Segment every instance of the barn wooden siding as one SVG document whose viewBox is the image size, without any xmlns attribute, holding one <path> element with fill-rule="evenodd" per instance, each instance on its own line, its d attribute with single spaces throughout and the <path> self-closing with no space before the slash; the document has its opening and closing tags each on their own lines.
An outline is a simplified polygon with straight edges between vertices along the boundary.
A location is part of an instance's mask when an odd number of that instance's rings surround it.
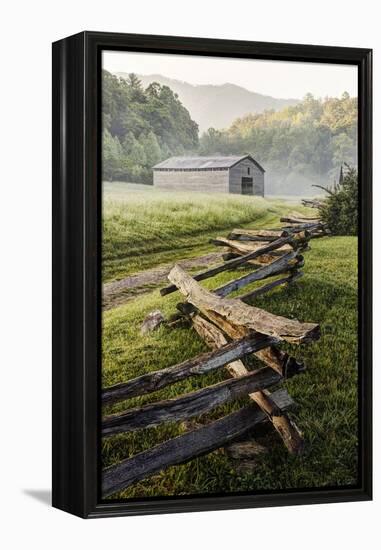
<svg viewBox="0 0 381 550">
<path fill-rule="evenodd" d="M 162 189 L 174 191 L 216 192 L 221 193 L 229 193 L 229 169 L 219 169 L 217 170 L 205 170 L 195 171 L 191 170 L 171 171 L 154 170 L 154 186 Z"/>
</svg>

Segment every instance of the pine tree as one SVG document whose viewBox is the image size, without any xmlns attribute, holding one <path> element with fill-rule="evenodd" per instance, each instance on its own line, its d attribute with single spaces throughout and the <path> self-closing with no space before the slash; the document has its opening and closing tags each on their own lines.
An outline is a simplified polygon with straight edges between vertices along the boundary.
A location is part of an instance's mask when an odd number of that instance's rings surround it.
<svg viewBox="0 0 381 550">
<path fill-rule="evenodd" d="M 120 176 L 121 160 L 123 156 L 123 152 L 122 147 L 117 137 L 113 137 L 108 130 L 104 130 L 103 135 L 103 153 L 102 157 L 103 163 L 103 179 L 106 180 L 112 181 Z"/>
<path fill-rule="evenodd" d="M 347 173 L 343 176 L 342 183 L 337 185 L 334 189 L 322 188 L 329 194 L 320 210 L 322 221 L 327 224 L 332 234 L 337 235 L 357 235 L 358 231 L 358 175 L 355 168 L 347 165 Z"/>
<path fill-rule="evenodd" d="M 344 180 L 343 171 L 343 167 L 341 164 L 340 169 L 339 182 L 339 186 L 341 186 L 342 185 Z"/>
<path fill-rule="evenodd" d="M 152 168 L 156 164 L 162 159 L 162 155 L 160 147 L 157 139 L 154 133 L 151 130 L 146 137 L 144 135 L 140 142 L 144 149 L 145 153 L 146 160 L 146 164 L 147 168 Z"/>
</svg>

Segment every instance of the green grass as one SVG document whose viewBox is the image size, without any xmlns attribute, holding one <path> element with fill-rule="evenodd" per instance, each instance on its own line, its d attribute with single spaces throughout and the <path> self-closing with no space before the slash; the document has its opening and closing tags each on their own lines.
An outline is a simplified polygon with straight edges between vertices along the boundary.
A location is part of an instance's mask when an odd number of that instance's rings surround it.
<svg viewBox="0 0 381 550">
<path fill-rule="evenodd" d="M 208 242 L 211 237 L 240 225 L 253 224 L 257 227 L 267 227 L 279 222 L 279 218 L 285 211 L 284 201 L 234 195 L 178 192 L 174 193 L 157 190 L 150 186 L 120 183 L 104 183 L 103 223 L 103 282 L 120 279 L 132 273 L 195 255 L 205 253 L 215 249 Z M 309 210 L 293 204 L 289 209 L 303 211 Z"/>
<path fill-rule="evenodd" d="M 290 457 L 275 433 L 261 442 L 271 447 L 271 452 L 258 458 L 256 466 L 250 473 L 241 473 L 236 463 L 219 450 L 183 465 L 170 468 L 134 485 L 116 496 L 122 498 L 266 490 L 346 485 L 356 483 L 357 457 L 357 239 L 353 237 L 334 237 L 312 240 L 310 251 L 305 253 L 305 276 L 291 287 L 278 289 L 255 300 L 256 305 L 274 313 L 301 320 L 321 323 L 322 337 L 317 343 L 301 346 L 282 346 L 299 358 L 303 358 L 307 366 L 307 372 L 286 382 L 287 389 L 300 407 L 291 414 L 305 434 L 306 452 L 300 457 Z M 103 386 L 114 384 L 152 370 L 159 369 L 186 359 L 207 349 L 194 330 L 160 328 L 157 332 L 144 336 L 140 336 L 140 326 L 146 314 L 155 309 L 161 309 L 166 316 L 172 314 L 180 297 L 177 292 L 164 298 L 155 289 L 133 301 L 104 313 L 103 320 Z M 105 439 L 102 446 L 103 465 L 108 466 L 185 431 L 182 425 L 169 423 L 158 427 Z M 132 399 L 108 408 L 106 414 L 160 399 L 173 397 L 222 380 L 227 376 L 223 369 L 210 375 L 191 378 L 150 395 Z M 243 268 L 236 272 L 224 273 L 202 283 L 208 288 L 215 287 L 244 272 Z M 263 209 L 258 205 L 259 224 L 264 218 L 268 220 L 267 226 L 276 225 L 279 216 L 278 212 L 266 211 L 267 204 L 264 200 Z M 216 418 L 241 406 L 246 399 L 214 410 L 207 418 Z M 177 222 L 174 239 L 181 239 L 181 218 Z M 287 210 L 288 206 L 277 202 L 275 209 Z M 155 209 L 146 204 L 143 217 Z M 233 207 L 226 218 L 234 218 Z M 228 228 L 239 223 L 235 218 Z M 237 216 L 243 215 L 239 204 Z M 153 217 L 161 219 L 162 211 Z M 148 254 L 150 261 L 158 259 Z M 221 204 L 218 198 L 217 211 Z M 255 219 L 250 225 L 256 226 Z M 203 208 L 200 200 L 198 208 Z"/>
</svg>

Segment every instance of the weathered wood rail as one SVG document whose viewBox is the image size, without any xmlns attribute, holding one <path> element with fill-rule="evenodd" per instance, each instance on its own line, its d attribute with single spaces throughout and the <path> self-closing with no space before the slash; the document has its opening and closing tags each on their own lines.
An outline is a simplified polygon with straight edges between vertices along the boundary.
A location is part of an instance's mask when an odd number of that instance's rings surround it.
<svg viewBox="0 0 381 550">
<path fill-rule="evenodd" d="M 205 353 L 191 359 L 167 368 L 142 375 L 124 383 L 109 387 L 102 391 L 102 400 L 103 404 L 111 404 L 137 396 L 157 391 L 167 386 L 178 382 L 191 376 L 203 375 L 204 374 L 220 368 L 231 362 L 244 356 L 270 346 L 278 342 L 278 339 L 261 334 L 254 334 L 249 338 L 245 338 L 229 343 L 217 350 L 209 353 Z"/>
<path fill-rule="evenodd" d="M 323 201 L 322 200 L 314 199 L 301 199 L 301 201 L 302 205 L 307 207 L 319 209 L 323 205 Z"/>
<path fill-rule="evenodd" d="M 291 243 L 293 239 L 292 235 L 287 237 L 278 239 L 277 240 L 251 252 L 245 254 L 241 257 L 228 261 L 225 263 L 215 267 L 199 273 L 192 278 L 197 281 L 205 280 L 212 277 L 224 271 L 234 269 L 250 261 L 260 257 L 272 251 L 277 249 L 286 244 Z M 160 290 L 162 297 L 178 290 L 176 285 L 171 285 Z"/>
<path fill-rule="evenodd" d="M 216 421 L 172 439 L 168 440 L 104 470 L 102 478 L 102 494 L 104 498 L 112 495 L 149 476 L 170 466 L 183 463 L 189 460 L 211 452 L 241 436 L 256 425 L 266 420 L 266 414 L 254 405 L 249 405 Z M 273 401 L 278 408 L 283 411 L 288 409 L 294 403 L 285 390 L 278 390 L 272 394 Z"/>
<path fill-rule="evenodd" d="M 303 323 L 272 314 L 262 309 L 247 305 L 239 300 L 234 299 L 220 298 L 222 286 L 218 289 L 219 297 L 203 288 L 189 275 L 179 266 L 175 266 L 168 275 L 169 280 L 185 295 L 187 301 L 196 307 L 209 318 L 209 312 L 213 312 L 232 324 L 238 326 L 243 326 L 247 329 L 279 338 L 288 342 L 298 344 L 316 339 L 319 328 L 317 324 L 309 323 Z"/>
<path fill-rule="evenodd" d="M 128 408 L 120 413 L 106 416 L 102 419 L 102 437 L 109 437 L 170 422 L 177 422 L 197 417 L 231 401 L 247 396 L 253 404 L 157 445 L 104 470 L 102 480 L 103 497 L 108 497 L 153 474 L 170 466 L 182 463 L 226 445 L 244 434 L 255 425 L 265 421 L 270 422 L 290 453 L 298 454 L 303 451 L 304 443 L 302 433 L 288 415 L 287 410 L 293 402 L 286 390 L 269 391 L 270 387 L 305 371 L 305 365 L 279 348 L 279 344 L 283 341 L 297 345 L 311 342 L 320 338 L 320 328 L 316 323 L 299 321 L 272 314 L 254 305 L 255 298 L 278 287 L 291 284 L 304 275 L 300 268 L 305 264 L 302 252 L 307 250 L 310 239 L 329 234 L 318 217 L 308 218 L 293 212 L 280 220 L 288 225 L 275 230 L 233 229 L 227 237 L 218 237 L 212 241 L 217 246 L 225 246 L 227 259 L 221 264 L 191 276 L 176 264 L 168 275 L 169 285 L 160 290 L 162 297 L 178 291 L 186 301 L 178 304 L 178 320 L 187 322 L 207 345 L 211 351 L 169 367 L 144 374 L 133 379 L 104 389 L 102 393 L 102 405 L 108 405 L 155 392 L 189 377 L 198 376 L 225 368 L 232 378 L 171 399 L 155 401 L 136 408 Z M 205 290 L 199 282 L 238 268 L 245 268 L 244 274 L 212 290 Z M 253 371 L 248 362 L 249 356 L 254 356 L 264 366 Z M 247 286 L 269 278 L 271 282 L 247 291 Z M 226 297 L 238 291 L 238 297 Z M 175 320 L 167 326 L 177 326 Z"/>
<path fill-rule="evenodd" d="M 303 448 L 303 441 L 299 429 L 291 422 L 286 413 L 281 410 L 266 390 L 261 390 L 249 394 L 249 398 L 255 402 L 266 415 L 273 425 L 275 429 L 279 434 L 289 452 L 296 454 L 300 453 Z M 212 348 L 218 347 L 223 345 L 227 342 L 225 334 L 233 338 L 235 337 L 235 332 L 233 327 L 226 323 L 223 325 L 225 333 L 218 327 L 198 314 L 192 318 L 193 326 L 202 339 Z M 304 371 L 304 365 L 300 364 L 294 360 L 290 360 L 287 354 L 271 347 L 256 356 L 279 373 L 287 373 L 287 363 L 292 364 L 292 371 L 296 374 Z M 227 368 L 232 377 L 244 376 L 248 371 L 247 367 L 240 359 L 229 364 Z"/>
<path fill-rule="evenodd" d="M 281 218 L 280 222 L 292 224 L 284 229 L 289 232 L 298 232 L 302 229 L 309 231 L 311 239 L 316 237 L 325 236 L 329 234 L 328 228 L 326 226 L 319 217 L 308 217 L 302 216 L 297 213 L 292 213 L 287 216 Z"/>
<path fill-rule="evenodd" d="M 121 414 L 112 415 L 105 418 L 102 423 L 102 436 L 108 436 L 118 433 L 124 433 L 144 428 L 157 426 L 165 422 L 174 422 L 203 414 L 217 407 L 250 393 L 276 384 L 281 381 L 281 375 L 267 367 L 246 374 L 234 379 L 230 379 L 185 395 L 180 397 L 145 405 L 139 408 L 131 409 Z"/>
</svg>

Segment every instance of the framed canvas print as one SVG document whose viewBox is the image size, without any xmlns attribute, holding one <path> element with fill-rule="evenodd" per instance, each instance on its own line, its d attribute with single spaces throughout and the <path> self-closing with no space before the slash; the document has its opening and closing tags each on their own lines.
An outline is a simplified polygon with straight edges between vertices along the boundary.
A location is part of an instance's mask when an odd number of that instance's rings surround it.
<svg viewBox="0 0 381 550">
<path fill-rule="evenodd" d="M 371 191 L 372 157 L 371 50 L 349 48 L 86 32 L 53 43 L 53 506 L 83 517 L 91 517 L 362 500 L 371 499 Z"/>
</svg>

